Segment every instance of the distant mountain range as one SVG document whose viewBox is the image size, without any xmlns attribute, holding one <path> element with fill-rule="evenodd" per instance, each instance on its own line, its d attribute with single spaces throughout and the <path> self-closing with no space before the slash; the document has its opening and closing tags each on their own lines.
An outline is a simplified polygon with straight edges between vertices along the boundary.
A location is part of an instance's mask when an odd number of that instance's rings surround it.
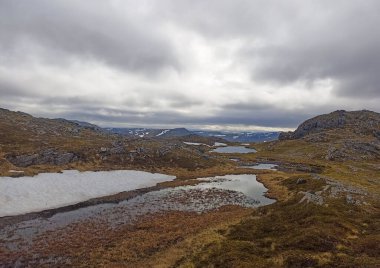
<svg viewBox="0 0 380 268">
<path fill-rule="evenodd" d="M 179 137 L 191 135 L 194 133 L 184 128 L 163 129 L 141 128 L 106 128 L 104 129 L 108 131 L 115 134 L 120 134 L 120 135 L 137 137 L 144 138 L 158 138 Z"/>
<path fill-rule="evenodd" d="M 279 135 L 279 132 L 230 132 L 210 131 L 194 131 L 193 133 L 201 136 L 212 137 L 218 137 L 231 142 L 265 142 L 270 141 L 277 140 Z"/>
<path fill-rule="evenodd" d="M 128 136 L 151 138 L 158 138 L 181 137 L 191 135 L 196 135 L 204 137 L 211 137 L 220 138 L 232 142 L 263 142 L 268 141 L 277 140 L 280 132 L 234 132 L 212 131 L 192 131 L 185 128 L 163 129 L 139 128 L 106 128 L 104 129 L 112 133 Z"/>
</svg>

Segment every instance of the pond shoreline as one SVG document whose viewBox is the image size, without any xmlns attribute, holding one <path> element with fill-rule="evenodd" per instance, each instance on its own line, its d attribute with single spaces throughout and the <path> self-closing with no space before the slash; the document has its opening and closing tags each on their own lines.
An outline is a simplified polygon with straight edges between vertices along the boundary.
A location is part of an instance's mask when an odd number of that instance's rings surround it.
<svg viewBox="0 0 380 268">
<path fill-rule="evenodd" d="M 195 185 L 203 182 L 202 180 L 198 180 L 191 178 L 187 179 L 176 179 L 172 181 L 161 182 L 154 186 L 128 191 L 123 191 L 115 194 L 94 198 L 74 204 L 40 211 L 26 213 L 18 215 L 0 217 L 0 230 L 10 225 L 39 218 L 49 218 L 59 213 L 68 212 L 87 207 L 94 206 L 101 204 L 116 204 L 151 192 L 179 186 Z M 241 175 L 247 175 L 249 174 L 256 175 L 256 180 L 269 190 L 264 195 L 265 197 L 276 200 L 273 196 L 269 195 L 270 189 L 265 181 L 261 181 L 259 174 L 254 173 L 253 170 L 247 172 L 242 169 L 239 173 Z M 229 175 L 237 175 L 236 171 L 229 174 L 214 175 L 215 177 Z"/>
<path fill-rule="evenodd" d="M 214 187 L 206 180 L 210 178 L 199 176 L 197 180 L 190 178 L 186 180 L 180 179 L 160 183 L 154 186 L 91 199 L 80 203 L 63 207 L 21 215 L 0 218 L 0 232 L 2 232 L 2 242 L 4 262 L 13 265 L 19 262 L 32 265 L 47 264 L 55 265 L 60 264 L 72 264 L 83 260 L 76 255 L 77 250 L 84 253 L 88 251 L 88 247 L 98 250 L 108 243 L 114 243 L 123 237 L 122 241 L 128 241 L 128 234 L 138 235 L 138 239 L 147 239 L 151 236 L 160 235 L 160 229 L 165 228 L 168 233 L 175 232 L 171 235 L 173 240 L 164 247 L 176 244 L 178 235 L 186 237 L 189 233 L 187 227 L 190 221 L 198 231 L 209 228 L 208 218 L 214 217 L 214 224 L 226 223 L 225 215 L 232 215 L 236 220 L 247 216 L 255 210 L 257 206 L 245 206 L 236 191 Z M 231 173 L 232 178 L 225 174 L 211 177 L 218 181 L 232 180 L 240 175 L 251 176 L 267 190 L 260 195 L 274 200 L 273 204 L 277 201 L 272 195 L 271 189 L 266 185 L 266 181 L 251 171 L 232 169 Z M 168 217 L 181 225 L 180 230 L 176 231 L 164 221 Z M 151 228 L 147 234 L 140 234 L 139 226 L 148 224 Z M 77 245 L 77 249 L 64 249 L 65 253 L 61 252 L 61 246 L 66 244 Z M 154 247 L 157 241 L 152 241 L 145 245 L 152 248 L 152 252 L 161 251 Z M 128 246 L 122 249 L 128 252 L 136 250 Z M 198 223 L 202 218 L 205 222 L 201 229 Z M 87 256 L 87 261 L 94 261 L 93 257 Z M 82 241 L 80 237 L 91 242 L 87 243 Z M 264 175 L 269 172 L 256 172 Z M 183 188 L 191 189 L 183 192 Z M 46 260 L 46 256 L 54 257 Z"/>
<path fill-rule="evenodd" d="M 38 218 L 49 218 L 53 216 L 58 213 L 67 212 L 75 210 L 86 207 L 109 203 L 117 203 L 131 199 L 138 196 L 149 192 L 154 191 L 160 190 L 166 188 L 158 185 L 150 187 L 144 188 L 129 191 L 125 191 L 111 195 L 94 198 L 85 201 L 70 205 L 45 210 L 36 212 L 32 212 L 18 215 L 0 217 L 0 230 L 7 226 L 11 225 L 25 221 L 32 220 Z"/>
</svg>

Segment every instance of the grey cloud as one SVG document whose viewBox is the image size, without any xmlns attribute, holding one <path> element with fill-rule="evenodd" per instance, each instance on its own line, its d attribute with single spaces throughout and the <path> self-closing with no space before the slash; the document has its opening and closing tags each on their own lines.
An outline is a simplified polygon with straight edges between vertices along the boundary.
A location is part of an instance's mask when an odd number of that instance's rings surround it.
<svg viewBox="0 0 380 268">
<path fill-rule="evenodd" d="M 0 46 L 3 51 L 7 51 L 15 60 L 22 61 L 25 53 L 42 53 L 43 60 L 56 63 L 64 62 L 66 58 L 72 56 L 86 60 L 93 59 L 116 67 L 133 71 L 146 72 L 150 74 L 154 73 L 165 67 L 180 68 L 173 52 L 170 42 L 160 35 L 155 24 L 144 18 L 134 15 L 132 8 L 129 12 L 121 12 L 117 8 L 102 1 L 56 1 L 38 0 L 36 1 L 1 1 L 0 6 Z M 32 51 L 28 51 L 29 46 Z"/>
<path fill-rule="evenodd" d="M 194 116 L 191 114 L 185 114 L 172 110 L 162 111 L 158 110 L 150 112 L 141 112 L 136 106 L 121 108 L 112 108 L 106 107 L 99 101 L 83 98 L 74 97 L 60 98 L 39 98 L 35 97 L 24 100 L 25 107 L 22 110 L 32 113 L 33 115 L 51 118 L 63 117 L 64 118 L 99 123 L 103 126 L 126 125 L 137 125 L 148 126 L 152 124 L 158 124 L 170 126 L 175 125 L 191 126 L 194 125 L 253 125 L 269 127 L 294 127 L 307 117 L 304 112 L 296 111 L 288 111 L 271 106 L 261 107 L 250 104 L 225 105 L 219 113 L 212 115 L 205 114 L 201 117 Z M 9 99 L 5 102 L 0 101 L 0 106 L 14 110 L 19 110 L 18 97 Z M 28 110 L 29 105 L 37 106 L 36 110 Z"/>
<path fill-rule="evenodd" d="M 244 103 L 239 103 L 224 105 L 221 113 L 211 119 L 214 124 L 226 124 L 230 125 L 239 124 L 252 125 L 268 127 L 296 128 L 303 120 L 319 114 L 323 111 L 328 112 L 334 109 L 334 107 L 311 107 L 306 111 L 302 109 L 298 109 L 288 110 L 284 108 L 268 104 L 252 103 Z"/>
<path fill-rule="evenodd" d="M 268 108 L 268 111 L 261 111 L 257 113 L 247 113 L 243 115 L 240 113 L 239 115 L 229 114 L 227 110 L 222 114 L 211 116 L 206 115 L 201 118 L 182 114 L 175 112 L 163 112 L 147 113 L 143 115 L 137 112 L 121 112 L 117 115 L 107 114 L 109 115 L 102 115 L 93 113 L 67 114 L 73 118 L 83 118 L 90 121 L 100 121 L 107 125 L 123 121 L 132 124 L 136 124 L 148 126 L 151 124 L 155 124 L 159 123 L 166 126 L 175 125 L 191 126 L 194 125 L 210 125 L 229 126 L 238 125 L 272 127 L 295 127 L 307 118 L 304 114 L 284 112 L 283 110 L 272 109 L 270 112 Z"/>
<path fill-rule="evenodd" d="M 241 53 L 241 57 L 251 69 L 253 80 L 271 82 L 283 85 L 300 81 L 311 83 L 325 79 L 331 79 L 337 83 L 334 92 L 339 96 L 366 98 L 380 97 L 380 78 L 378 74 L 380 69 L 380 33 L 374 29 L 374 25 L 380 25 L 380 16 L 378 16 L 380 9 L 380 3 L 376 1 L 369 1 L 364 4 L 360 1 L 350 1 L 346 4 L 338 1 L 332 3 L 328 6 L 315 11 L 317 15 L 310 14 L 315 21 L 308 23 L 311 18 L 305 18 L 289 29 L 289 38 L 282 43 L 265 46 L 261 48 L 252 48 L 248 46 Z"/>
<path fill-rule="evenodd" d="M 49 117 L 49 118 L 62 117 L 72 119 L 95 121 L 103 121 L 104 125 L 119 123 L 126 123 L 153 124 L 160 122 L 169 124 L 182 123 L 186 123 L 188 119 L 177 112 L 173 111 L 166 111 L 174 108 L 186 108 L 195 105 L 199 105 L 200 101 L 184 98 L 184 96 L 178 93 L 173 96 L 165 96 L 165 94 L 159 98 L 152 99 L 148 98 L 130 99 L 128 97 L 120 108 L 111 108 L 101 100 L 97 98 L 73 96 L 59 97 L 50 97 L 33 94 L 22 91 L 14 91 L 15 87 L 5 91 L 0 82 L 0 92 L 4 98 L 0 99 L 0 107 L 5 107 L 12 110 L 18 110 L 20 106 L 20 97 L 24 106 L 25 111 L 38 116 Z M 161 99 L 169 103 L 169 105 L 166 110 L 162 111 L 159 108 L 153 109 L 159 106 Z M 143 111 L 145 107 L 149 107 L 155 111 L 149 112 Z M 190 120 L 193 124 L 196 121 Z"/>
<path fill-rule="evenodd" d="M 23 98 L 33 97 L 36 95 L 32 92 L 28 92 L 24 87 L 11 82 L 4 79 L 0 76 L 0 92 L 1 98 L 18 98 L 23 97 Z"/>
<path fill-rule="evenodd" d="M 102 126 L 145 126 L 158 125 L 170 127 L 173 126 L 183 126 L 191 128 L 192 126 L 207 125 L 231 126 L 238 125 L 269 127 L 286 128 L 295 128 L 302 122 L 307 119 L 322 113 L 327 113 L 340 108 L 332 106 L 318 107 L 310 107 L 306 110 L 302 109 L 290 110 L 283 108 L 270 105 L 262 105 L 254 103 L 238 103 L 223 105 L 219 113 L 211 115 L 205 114 L 201 117 L 190 114 L 184 114 L 173 110 L 145 112 L 140 111 L 136 106 L 121 108 L 110 108 L 103 105 L 100 101 L 83 98 L 73 97 L 65 98 L 46 98 L 44 99 L 32 98 L 24 104 L 32 103 L 45 108 L 34 110 L 27 110 L 28 105 L 22 110 L 32 113 L 33 115 L 54 118 L 62 117 L 68 119 L 72 119 L 96 123 Z M 8 101 L 3 104 L 0 99 L 0 106 L 14 110 L 19 110 L 15 107 L 20 107 L 17 103 Z"/>
<path fill-rule="evenodd" d="M 308 117 L 338 109 L 348 109 L 352 106 L 377 110 L 372 101 L 380 98 L 380 32 L 376 30 L 380 22 L 380 2 L 376 0 L 361 1 L 357 0 L 316 1 L 294 0 L 281 1 L 273 0 L 213 0 L 205 1 L 189 0 L 131 1 L 71 0 L 61 1 L 57 0 L 13 1 L 0 1 L 0 106 L 48 117 L 64 117 L 81 120 L 99 122 L 103 125 L 126 123 L 136 124 L 189 125 L 255 125 L 271 127 L 294 127 Z M 273 102 L 271 96 L 300 81 L 311 98 L 313 85 L 323 79 L 331 79 L 334 83 L 333 94 L 326 104 L 291 103 L 292 98 L 285 97 L 284 104 L 281 108 L 277 99 Z M 96 71 L 76 75 L 71 62 L 80 61 L 88 68 L 103 66 L 118 79 L 110 88 L 120 87 L 125 88 L 125 94 L 121 94 L 120 88 L 114 92 L 103 82 L 114 83 L 113 79 L 99 79 L 101 85 L 96 84 Z M 229 57 L 220 61 L 221 66 L 198 66 L 199 62 L 208 65 L 208 60 L 196 59 L 191 63 L 192 57 L 204 56 L 212 58 L 216 55 Z M 108 103 L 107 94 L 120 94 L 119 103 Z M 214 113 L 200 116 L 199 109 L 210 105 Z M 74 96 L 76 86 L 88 93 Z M 270 87 L 271 94 L 261 94 L 260 89 Z M 60 91 L 59 97 L 49 91 L 50 86 Z M 203 90 L 192 90 L 186 94 L 185 90 L 199 86 Z M 174 69 L 176 74 L 161 72 L 169 68 Z M 197 73 L 199 67 L 206 72 L 210 80 L 202 73 Z M 93 94 L 87 87 L 98 86 Z M 231 50 L 229 41 L 237 46 Z M 256 96 L 259 101 L 248 102 Z M 180 112 L 182 107 L 187 113 Z M 219 67 L 225 71 L 219 73 Z M 105 87 L 102 93 L 100 87 Z"/>
<path fill-rule="evenodd" d="M 194 106 L 201 105 L 203 102 L 190 97 L 184 94 L 179 90 L 174 92 L 168 89 L 156 88 L 153 90 L 146 88 L 138 88 L 133 91 L 138 91 L 139 93 L 138 97 L 128 95 L 123 102 L 124 105 L 131 107 L 155 107 L 159 105 L 164 102 L 168 107 L 173 108 L 189 108 Z"/>
<path fill-rule="evenodd" d="M 293 20 L 295 11 L 299 5 L 298 1 L 291 0 L 287 1 L 265 0 L 267 1 L 255 0 L 212 0 L 204 1 L 182 0 L 173 1 L 169 0 L 164 0 L 155 3 L 159 14 L 168 20 L 172 20 L 185 27 L 209 38 L 223 39 L 236 38 L 243 40 L 249 37 L 261 38 L 264 35 L 273 34 L 281 30 L 285 24 L 277 23 L 283 19 Z"/>
<path fill-rule="evenodd" d="M 287 111 L 283 109 L 272 107 L 268 107 L 265 109 L 258 109 L 253 111 L 249 109 L 242 111 L 231 107 L 224 109 L 221 113 L 211 116 L 205 115 L 200 118 L 192 115 L 187 115 L 173 111 L 160 111 L 144 113 L 134 110 L 103 108 L 82 102 L 81 106 L 71 106 L 71 109 L 60 113 L 64 118 L 75 119 L 92 122 L 102 122 L 102 126 L 110 126 L 123 124 L 148 126 L 152 124 L 158 124 L 170 126 L 175 125 L 191 126 L 194 125 L 245 125 L 250 126 L 254 125 L 268 127 L 295 127 L 301 122 L 310 117 L 318 114 L 318 111 L 310 111 L 306 114 L 302 111 Z"/>
<path fill-rule="evenodd" d="M 344 1 L 330 1 L 326 0 L 318 1 L 291 0 L 287 1 L 270 1 L 242 0 L 232 1 L 224 0 L 198 1 L 182 0 L 173 2 L 168 0 L 165 5 L 161 5 L 164 14 L 174 21 L 207 38 L 214 38 L 226 40 L 239 40 L 242 44 L 242 49 L 234 60 L 239 64 L 245 64 L 250 72 L 253 80 L 262 83 L 271 83 L 277 85 L 291 84 L 300 81 L 311 84 L 317 81 L 325 79 L 332 79 L 338 86 L 333 90 L 337 96 L 343 96 L 366 99 L 380 96 L 380 78 L 378 74 L 380 70 L 380 32 L 376 29 L 380 22 L 380 2 L 375 0 L 362 1 L 358 0 Z"/>
</svg>

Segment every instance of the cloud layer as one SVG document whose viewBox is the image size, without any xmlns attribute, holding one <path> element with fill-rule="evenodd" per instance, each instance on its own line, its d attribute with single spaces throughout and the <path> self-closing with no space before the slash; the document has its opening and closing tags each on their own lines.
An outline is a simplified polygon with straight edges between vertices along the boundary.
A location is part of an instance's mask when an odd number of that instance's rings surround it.
<svg viewBox="0 0 380 268">
<path fill-rule="evenodd" d="M 181 126 L 203 128 L 242 128 L 246 129 L 281 128 L 292 128 L 308 117 L 338 109 L 368 109 L 380 112 L 380 34 L 376 27 L 380 24 L 380 2 L 373 0 L 328 1 L 290 0 L 285 1 L 235 0 L 220 0 L 198 1 L 183 0 L 105 1 L 44 0 L 28 1 L 0 1 L 0 106 L 11 109 L 26 111 L 38 116 L 63 117 L 94 122 L 104 126 Z"/>
</svg>

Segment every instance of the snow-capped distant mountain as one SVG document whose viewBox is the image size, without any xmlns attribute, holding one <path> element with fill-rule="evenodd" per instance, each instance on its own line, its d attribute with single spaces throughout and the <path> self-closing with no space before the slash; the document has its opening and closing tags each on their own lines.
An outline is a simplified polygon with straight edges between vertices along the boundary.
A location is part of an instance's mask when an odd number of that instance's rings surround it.
<svg viewBox="0 0 380 268">
<path fill-rule="evenodd" d="M 188 130 L 184 128 L 164 129 L 160 129 L 140 128 L 107 128 L 108 131 L 113 133 L 118 134 L 129 136 L 139 137 L 144 138 L 157 138 L 178 137 L 185 136 L 193 134 L 193 133 Z"/>
<path fill-rule="evenodd" d="M 279 135 L 279 132 L 234 132 L 208 131 L 194 131 L 193 133 L 201 136 L 212 137 L 218 137 L 231 142 L 263 142 L 268 141 L 277 140 Z"/>
<path fill-rule="evenodd" d="M 234 142 L 261 142 L 274 140 L 278 139 L 279 132 L 234 132 L 208 131 L 190 131 L 185 128 L 163 129 L 137 128 L 107 128 L 107 130 L 113 133 L 129 136 L 144 138 L 158 138 L 181 137 L 191 135 L 196 135 L 206 137 L 212 137 L 224 139 L 224 140 Z"/>
</svg>

